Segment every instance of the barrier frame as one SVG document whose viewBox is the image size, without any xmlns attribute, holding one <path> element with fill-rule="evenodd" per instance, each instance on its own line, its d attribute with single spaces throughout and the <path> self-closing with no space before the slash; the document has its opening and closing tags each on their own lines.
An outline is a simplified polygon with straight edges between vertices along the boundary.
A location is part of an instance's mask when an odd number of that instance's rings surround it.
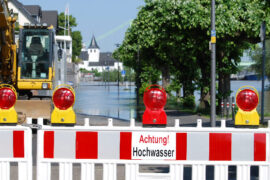
<svg viewBox="0 0 270 180">
<path fill-rule="evenodd" d="M 11 168 L 10 162 L 14 162 L 18 163 L 18 180 L 32 180 L 32 172 L 33 168 L 32 163 L 32 132 L 31 128 L 19 125 L 13 126 L 2 125 L 1 127 L 0 125 L 0 131 L 23 131 L 24 133 L 24 158 L 0 158 L 0 180 L 10 180 L 11 172 L 10 170 Z M 4 138 L 6 137 L 2 137 L 0 138 Z"/>
<path fill-rule="evenodd" d="M 214 170 L 215 180 L 228 180 L 228 166 L 232 165 L 237 167 L 237 180 L 249 180 L 250 168 L 252 166 L 259 166 L 260 180 L 266 180 L 270 179 L 270 145 L 269 141 L 270 125 L 268 128 L 248 129 L 232 128 L 226 127 L 225 120 L 221 120 L 221 127 L 212 128 L 210 127 L 202 127 L 202 122 L 199 118 L 197 122 L 197 127 L 183 127 L 179 126 L 179 120 L 176 120 L 174 127 L 158 128 L 144 128 L 135 126 L 135 121 L 134 119 L 130 121 L 130 126 L 113 126 L 113 120 L 108 118 L 108 126 L 89 126 L 89 119 L 86 117 L 84 126 L 65 127 L 45 126 L 42 125 L 43 119 L 39 117 L 38 122 L 42 127 L 42 129 L 38 131 L 37 160 L 37 180 L 50 180 L 51 163 L 59 163 L 59 180 L 72 180 L 72 164 L 77 163 L 81 164 L 81 180 L 94 180 L 95 164 L 103 164 L 103 180 L 117 180 L 117 164 L 125 164 L 125 180 L 139 180 L 143 179 L 145 180 L 156 179 L 169 180 L 178 179 L 183 180 L 184 165 L 188 165 L 192 166 L 192 180 L 206 180 L 206 166 L 211 165 L 215 167 Z M 180 160 L 176 161 L 154 160 L 117 160 L 95 159 L 56 159 L 47 159 L 43 158 L 43 135 L 44 131 L 51 131 L 49 130 L 78 131 L 93 131 L 97 132 L 104 131 L 145 132 L 203 132 L 232 133 L 236 132 L 239 133 L 266 133 L 266 161 L 200 161 Z M 151 164 L 169 165 L 170 169 L 170 173 L 139 173 L 139 165 L 153 165 Z"/>
</svg>

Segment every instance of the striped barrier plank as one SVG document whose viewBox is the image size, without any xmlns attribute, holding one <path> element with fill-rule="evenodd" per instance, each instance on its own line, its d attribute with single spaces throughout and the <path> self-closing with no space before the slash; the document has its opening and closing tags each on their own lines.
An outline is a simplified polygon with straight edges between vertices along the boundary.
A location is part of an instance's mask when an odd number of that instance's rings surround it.
<svg viewBox="0 0 270 180">
<path fill-rule="evenodd" d="M 143 158 L 152 154 L 154 150 L 146 149 L 141 150 L 137 148 L 132 148 L 132 132 L 114 132 L 74 131 L 44 131 L 44 158 L 67 159 L 112 159 L 133 160 L 132 155 L 139 155 Z M 209 161 L 266 161 L 266 133 L 222 133 L 192 132 L 190 133 L 175 133 L 176 137 L 175 146 L 175 153 L 173 149 L 171 153 L 175 160 Z M 150 143 L 148 147 L 152 147 Z M 164 159 L 166 159 L 165 154 L 164 155 Z M 155 159 L 156 155 L 152 157 Z"/>
<path fill-rule="evenodd" d="M 113 127 L 110 119 L 108 126 L 90 126 L 87 121 L 85 126 L 65 127 L 56 127 L 44 126 L 38 132 L 37 180 L 51 180 L 51 163 L 59 163 L 59 179 L 64 179 L 71 180 L 73 176 L 72 167 L 75 162 L 81 164 L 81 180 L 95 180 L 95 164 L 102 164 L 103 168 L 103 180 L 117 180 L 117 164 L 125 164 L 125 180 L 143 180 L 152 179 L 183 180 L 185 177 L 186 165 L 192 169 L 191 174 L 193 180 L 207 180 L 207 166 L 215 166 L 212 170 L 213 174 L 215 180 L 228 180 L 230 171 L 229 166 L 236 166 L 237 176 L 237 180 L 247 180 L 251 178 L 251 166 L 258 166 L 259 176 L 258 180 L 270 180 L 269 129 L 265 128 L 257 129 L 244 129 L 226 128 L 223 121 L 221 128 L 202 128 L 200 124 L 194 128 L 180 128 L 178 123 L 175 127 L 165 128 L 149 128 L 135 127 L 132 121 L 130 127 Z M 161 164 L 169 166 L 169 173 L 140 173 L 139 170 L 140 165 L 150 165 L 153 164 Z"/>
</svg>

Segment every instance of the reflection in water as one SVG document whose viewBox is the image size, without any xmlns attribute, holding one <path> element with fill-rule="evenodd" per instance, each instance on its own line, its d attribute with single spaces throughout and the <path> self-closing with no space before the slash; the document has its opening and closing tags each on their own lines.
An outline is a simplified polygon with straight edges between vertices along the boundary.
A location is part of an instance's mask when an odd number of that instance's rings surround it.
<svg viewBox="0 0 270 180">
<path fill-rule="evenodd" d="M 126 87 L 122 86 L 119 87 L 119 92 L 117 86 L 90 86 L 90 84 L 83 83 L 76 91 L 76 97 L 75 110 L 77 113 L 81 113 L 91 115 L 98 115 L 105 116 L 122 119 L 129 120 L 132 118 L 136 118 L 136 99 L 135 86 L 130 86 L 131 90 L 125 90 Z M 231 96 L 235 96 L 238 89 L 242 86 L 248 85 L 256 88 L 260 95 L 261 87 L 261 81 L 231 81 L 231 89 L 232 91 Z M 265 113 L 270 112 L 270 93 L 269 88 L 265 93 Z M 197 103 L 200 97 L 199 91 L 195 91 L 195 97 Z M 260 113 L 260 101 L 257 109 Z M 268 79 L 265 83 L 267 87 L 269 84 Z"/>
</svg>

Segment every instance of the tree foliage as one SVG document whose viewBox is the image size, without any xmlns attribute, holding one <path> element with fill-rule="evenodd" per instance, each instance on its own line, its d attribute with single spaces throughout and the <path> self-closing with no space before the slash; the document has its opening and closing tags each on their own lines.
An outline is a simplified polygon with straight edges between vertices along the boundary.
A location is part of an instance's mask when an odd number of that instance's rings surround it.
<svg viewBox="0 0 270 180">
<path fill-rule="evenodd" d="M 69 30 L 71 34 L 72 40 L 72 58 L 73 62 L 75 62 L 80 54 L 82 46 L 82 36 L 80 31 L 72 31 L 72 27 L 73 28 L 77 26 L 76 18 L 71 15 L 69 15 Z M 60 27 L 58 31 L 58 35 L 68 35 L 68 25 L 67 18 L 65 22 L 65 15 L 62 11 L 58 16 L 58 23 L 59 27 Z M 64 29 L 64 28 L 66 28 L 66 33 Z M 66 21 L 66 25 L 65 23 Z"/>
<path fill-rule="evenodd" d="M 209 92 L 210 86 L 210 57 L 209 44 L 211 28 L 211 0 L 160 0 L 156 1 L 150 0 L 145 0 L 145 6 L 141 7 L 136 19 L 132 23 L 126 32 L 124 41 L 120 47 L 114 52 L 114 56 L 118 59 L 122 60 L 126 66 L 133 67 L 137 74 L 143 72 L 145 66 L 149 66 L 161 72 L 163 78 L 169 76 L 173 75 L 184 89 L 184 96 L 192 96 L 195 89 L 201 89 L 201 101 L 207 103 L 206 97 Z M 264 1 L 256 0 L 236 0 L 232 1 L 222 0 L 216 0 L 217 63 L 217 71 L 219 83 L 219 98 L 225 97 L 230 94 L 230 74 L 237 72 L 237 67 L 244 50 L 250 47 L 251 44 L 259 42 L 259 35 L 261 22 L 265 19 L 268 29 L 270 28 L 269 8 L 266 8 Z"/>
</svg>

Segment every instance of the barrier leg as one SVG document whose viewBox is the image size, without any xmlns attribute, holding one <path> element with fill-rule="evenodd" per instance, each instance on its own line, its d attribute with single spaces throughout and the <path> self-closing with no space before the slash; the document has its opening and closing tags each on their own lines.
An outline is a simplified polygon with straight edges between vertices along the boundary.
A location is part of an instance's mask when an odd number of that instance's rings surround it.
<svg viewBox="0 0 270 180">
<path fill-rule="evenodd" d="M 33 171 L 32 162 L 32 130 L 30 128 L 26 131 L 25 132 L 24 140 L 25 144 L 25 150 L 26 148 L 25 155 L 26 159 L 27 157 L 27 162 L 19 162 L 18 165 L 18 179 L 21 180 L 32 180 L 32 169 Z M 27 121 L 28 123 L 32 123 L 32 119 L 30 118 L 28 118 Z"/>
<path fill-rule="evenodd" d="M 248 165 L 238 165 L 237 168 L 237 180 L 250 180 L 250 166 Z"/>
<path fill-rule="evenodd" d="M 192 180 L 206 180 L 206 166 L 204 165 L 193 165 L 192 168 Z"/>
<path fill-rule="evenodd" d="M 10 178 L 10 163 L 8 162 L 1 162 L 0 165 L 0 180 L 9 180 Z"/>
<path fill-rule="evenodd" d="M 32 161 L 31 163 L 27 162 L 19 162 L 18 165 L 18 179 L 21 180 L 32 180 Z"/>
<path fill-rule="evenodd" d="M 259 166 L 259 180 L 269 180 L 270 178 L 270 166 Z"/>
<path fill-rule="evenodd" d="M 125 167 L 125 180 L 137 180 L 137 174 L 139 171 L 138 167 L 140 167 L 136 164 L 126 164 Z"/>
<path fill-rule="evenodd" d="M 95 178 L 95 165 L 92 163 L 82 163 L 81 166 L 81 179 L 84 180 L 94 180 Z"/>
<path fill-rule="evenodd" d="M 51 178 L 51 163 L 47 162 L 40 162 L 40 160 L 44 155 L 43 148 L 43 142 L 44 132 L 42 131 L 38 131 L 37 136 L 37 170 L 36 179 L 39 180 L 50 180 Z M 39 118 L 38 121 L 39 124 L 43 124 L 43 119 Z"/>
<path fill-rule="evenodd" d="M 117 168 L 115 163 L 107 163 L 103 164 L 103 180 L 108 180 L 108 179 L 112 180 L 116 180 L 117 176 Z"/>
<path fill-rule="evenodd" d="M 59 179 L 62 180 L 72 180 L 72 163 L 59 163 Z"/>
<path fill-rule="evenodd" d="M 172 177 L 171 179 L 183 180 L 183 170 L 184 166 L 181 164 L 178 165 L 174 164 L 175 165 L 170 165 L 170 172 Z"/>
<path fill-rule="evenodd" d="M 214 173 L 215 180 L 228 180 L 228 166 L 226 165 L 215 165 L 214 170 L 215 168 Z"/>
<path fill-rule="evenodd" d="M 37 163 L 37 180 L 50 180 L 51 178 L 51 164 L 49 163 Z"/>
</svg>

